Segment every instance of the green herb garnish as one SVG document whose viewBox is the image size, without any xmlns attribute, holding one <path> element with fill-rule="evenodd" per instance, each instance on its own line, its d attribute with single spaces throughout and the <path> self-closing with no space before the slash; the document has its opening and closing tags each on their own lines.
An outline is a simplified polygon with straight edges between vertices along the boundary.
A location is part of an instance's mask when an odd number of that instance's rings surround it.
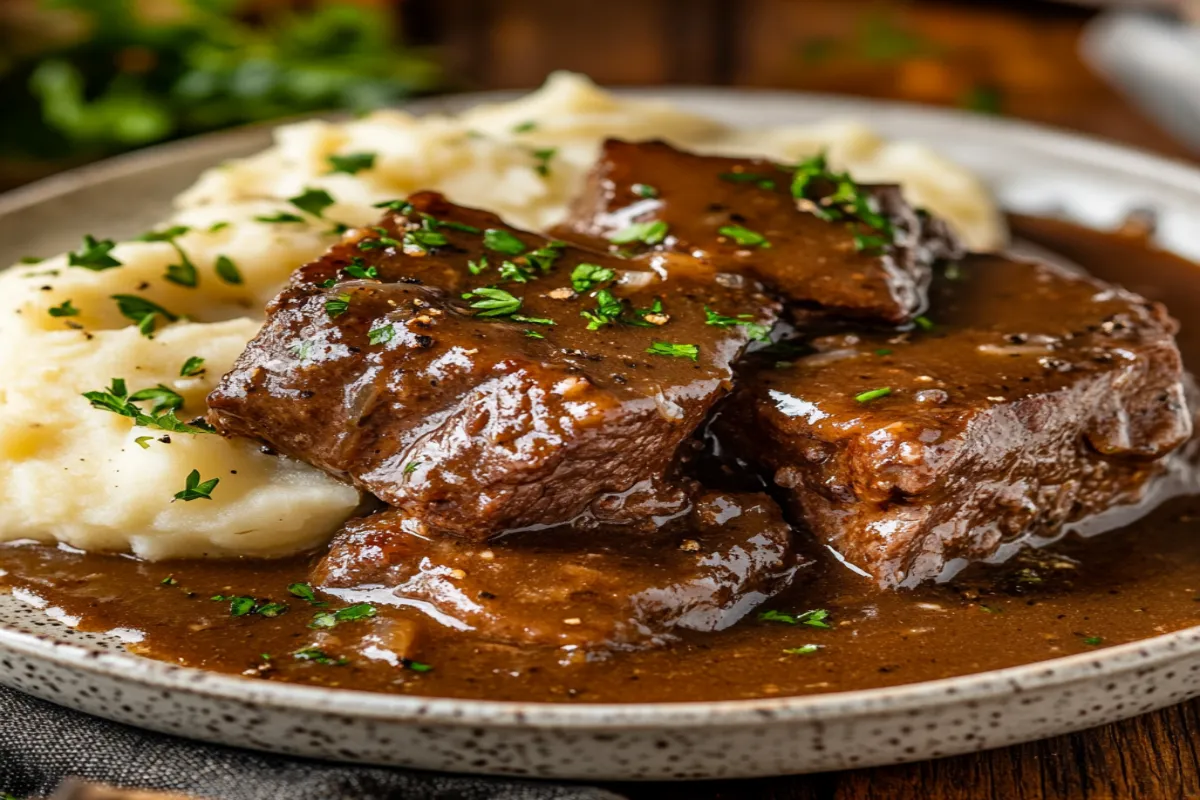
<svg viewBox="0 0 1200 800">
<path fill-rule="evenodd" d="M 892 393 L 891 387 L 881 387 L 860 393 L 854 396 L 855 400 L 860 403 L 864 403 L 888 396 Z"/>
<path fill-rule="evenodd" d="M 305 188 L 301 194 L 287 199 L 291 204 L 308 214 L 323 219 L 325 210 L 336 202 L 329 193 L 323 189 Z"/>
<path fill-rule="evenodd" d="M 237 266 L 230 258 L 224 255 L 218 255 L 215 261 L 214 266 L 215 271 L 219 278 L 230 284 L 238 285 L 243 283 L 243 279 Z"/>
<path fill-rule="evenodd" d="M 204 365 L 205 359 L 197 356 L 192 356 L 187 359 L 182 366 L 179 373 L 180 377 L 195 377 L 201 374 L 205 371 Z"/>
<path fill-rule="evenodd" d="M 122 262 L 111 256 L 110 253 L 116 246 L 112 239 L 97 240 L 91 234 L 83 236 L 83 245 L 79 250 L 68 253 L 68 266 L 82 267 L 94 271 L 101 271 L 121 266 Z"/>
<path fill-rule="evenodd" d="M 718 228 L 718 233 L 734 240 L 738 245 L 747 246 L 756 246 L 764 248 L 771 248 L 771 243 L 761 234 L 739 225 L 725 225 Z"/>
<path fill-rule="evenodd" d="M 342 173 L 354 175 L 361 171 L 368 170 L 374 167 L 377 155 L 370 152 L 339 154 L 331 154 L 327 158 L 330 168 L 326 174 Z"/>
<path fill-rule="evenodd" d="M 526 250 L 526 246 L 520 239 L 508 231 L 501 229 L 486 229 L 483 234 L 483 245 L 489 250 L 512 256 L 522 255 Z"/>
<path fill-rule="evenodd" d="M 649 354 L 691 359 L 698 362 L 699 348 L 696 344 L 680 344 L 658 341 L 654 341 L 651 346 L 645 352 Z"/>
<path fill-rule="evenodd" d="M 168 243 L 176 252 L 179 257 L 179 263 L 168 265 L 164 276 L 166 280 L 192 289 L 198 284 L 198 270 L 187 254 L 178 243 L 178 237 L 189 233 L 191 229 L 187 226 L 177 225 L 166 229 L 147 232 L 140 237 L 139 241 Z"/>
<path fill-rule="evenodd" d="M 759 613 L 758 618 L 763 621 L 779 622 L 792 625 L 802 624 L 819 628 L 832 628 L 826 621 L 830 613 L 824 609 L 816 609 L 803 612 L 795 615 L 775 610 L 768 610 Z"/>
<path fill-rule="evenodd" d="M 934 329 L 935 325 L 928 317 L 923 315 L 914 317 L 913 322 L 915 326 L 924 331 L 930 331 Z"/>
<path fill-rule="evenodd" d="M 258 215 L 253 218 L 256 221 L 269 224 L 304 223 L 304 218 L 298 215 L 288 212 L 278 212 L 271 215 Z"/>
<path fill-rule="evenodd" d="M 522 306 L 522 300 L 501 289 L 490 287 L 482 287 L 463 294 L 462 298 L 468 300 L 475 300 L 469 306 L 477 310 L 476 316 L 485 317 L 492 317 L 505 316 L 515 313 Z"/>
<path fill-rule="evenodd" d="M 823 646 L 815 644 L 807 644 L 793 648 L 787 648 L 782 651 L 783 653 L 791 655 L 808 655 L 816 652 Z"/>
<path fill-rule="evenodd" d="M 574 290 L 581 293 L 589 290 L 598 284 L 605 283 L 614 279 L 617 275 L 613 269 L 590 263 L 583 262 L 577 265 L 572 271 L 570 276 Z"/>
<path fill-rule="evenodd" d="M 374 345 L 383 344 L 392 340 L 395 334 L 395 329 L 392 324 L 388 324 L 381 327 L 372 329 L 368 331 L 368 338 L 369 344 Z"/>
<path fill-rule="evenodd" d="M 776 188 L 776 182 L 767 175 L 759 173 L 747 172 L 728 172 L 719 174 L 719 179 L 734 183 L 752 183 L 764 190 L 772 190 Z"/>
<path fill-rule="evenodd" d="M 73 306 L 71 300 L 69 298 L 59 305 L 48 309 L 48 314 L 52 317 L 58 318 L 76 316 L 80 314 L 80 310 Z"/>
<path fill-rule="evenodd" d="M 142 335 L 151 337 L 156 328 L 159 318 L 172 322 L 178 320 L 179 316 L 157 304 L 147 299 L 134 295 L 128 295 L 120 294 L 111 296 L 117 303 L 120 314 L 133 322 Z"/>
<path fill-rule="evenodd" d="M 315 591 L 309 583 L 291 583 L 287 588 L 288 592 L 294 596 L 304 600 L 314 606 L 323 606 L 325 603 L 316 599 Z"/>
<path fill-rule="evenodd" d="M 628 244 L 638 242 L 653 245 L 663 242 L 667 236 L 670 227 L 666 222 L 660 220 L 656 221 L 636 222 L 624 228 L 611 234 L 607 237 L 609 241 L 618 244 Z"/>
<path fill-rule="evenodd" d="M 503 260 L 499 269 L 500 276 L 506 280 L 519 283 L 526 283 L 534 274 L 532 268 L 509 260 Z"/>
<path fill-rule="evenodd" d="M 295 659 L 300 660 L 312 661 L 321 665 L 334 666 L 342 666 L 350 662 L 345 658 L 335 658 L 330 656 L 320 649 L 313 647 L 296 650 L 292 654 Z"/>
<path fill-rule="evenodd" d="M 343 622 L 356 621 L 373 617 L 377 614 L 376 608 L 368 603 L 360 603 L 339 610 L 335 612 L 318 612 L 308 627 L 314 629 L 331 628 Z"/>
<path fill-rule="evenodd" d="M 557 153 L 557 147 L 551 147 L 547 148 L 535 149 L 531 153 L 536 162 L 534 168 L 535 172 L 542 177 L 547 177 L 550 172 L 550 162 Z"/>
<path fill-rule="evenodd" d="M 719 314 L 706 306 L 704 310 L 706 315 L 706 324 L 720 327 L 743 326 L 750 338 L 760 341 L 770 341 L 771 327 L 754 321 L 752 315 L 744 314 L 733 317 Z"/>
<path fill-rule="evenodd" d="M 329 318 L 336 318 L 346 313 L 350 307 L 351 295 L 344 293 L 340 293 L 335 298 L 325 301 L 324 308 Z"/>
<path fill-rule="evenodd" d="M 656 198 L 659 194 L 657 188 L 651 185 L 639 183 L 634 183 L 631 188 L 634 194 L 644 198 Z"/>
<path fill-rule="evenodd" d="M 150 401 L 150 409 L 152 413 L 161 411 L 174 410 L 181 408 L 184 402 L 183 397 L 170 388 L 159 383 L 156 387 L 144 389 L 133 394 L 128 398 L 132 402 Z"/>
<path fill-rule="evenodd" d="M 597 330 L 603 326 L 613 324 L 620 317 L 624 310 L 624 302 L 606 289 L 601 289 L 594 295 L 598 306 L 593 310 L 583 310 L 579 313 L 588 321 L 587 330 Z"/>
<path fill-rule="evenodd" d="M 175 494 L 174 499 L 188 501 L 199 499 L 211 499 L 211 493 L 219 483 L 220 478 L 213 478 L 201 483 L 199 470 L 193 469 L 185 479 L 185 489 Z"/>
</svg>

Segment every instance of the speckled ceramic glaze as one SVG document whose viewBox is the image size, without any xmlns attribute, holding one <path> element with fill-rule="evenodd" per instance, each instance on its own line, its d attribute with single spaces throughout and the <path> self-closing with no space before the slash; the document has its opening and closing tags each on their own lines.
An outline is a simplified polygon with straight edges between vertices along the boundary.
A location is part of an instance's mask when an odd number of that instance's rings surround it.
<svg viewBox="0 0 1200 800">
<path fill-rule="evenodd" d="M 53 620 L 55 610 L 34 608 L 17 597 L 0 596 L 0 682 L 58 703 L 138 726 L 229 744 L 318 757 L 466 772 L 597 779 L 725 778 L 795 773 L 909 761 L 1011 744 L 1109 722 L 1200 695 L 1200 629 L 1191 629 L 1135 643 L 1007 670 L 895 688 L 813 696 L 713 703 L 618 705 L 550 705 L 412 698 L 297 686 L 209 674 L 130 656 L 113 640 L 72 630 Z M 1131 209 L 1156 209 L 1162 246 L 1200 259 L 1200 170 L 1071 135 L 1002 120 L 897 105 L 791 94 L 678 89 L 652 93 L 739 126 L 776 125 L 832 117 L 860 118 L 889 136 L 923 140 L 987 178 L 1007 209 L 1069 217 L 1094 226 L 1113 226 Z M 90 229 L 118 236 L 136 234 L 161 217 L 169 200 L 205 166 L 266 147 L 270 132 L 256 128 L 160 148 L 53 178 L 0 199 L 0 263 L 13 263 L 22 253 L 63 251 Z M 424 104 L 413 110 L 452 110 L 509 96 L 489 94 Z"/>
</svg>

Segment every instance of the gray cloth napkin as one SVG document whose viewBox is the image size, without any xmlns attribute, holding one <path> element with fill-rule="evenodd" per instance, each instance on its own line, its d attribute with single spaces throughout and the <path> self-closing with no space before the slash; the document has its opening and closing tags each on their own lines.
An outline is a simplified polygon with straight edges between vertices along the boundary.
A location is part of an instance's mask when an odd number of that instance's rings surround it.
<svg viewBox="0 0 1200 800">
<path fill-rule="evenodd" d="M 360 800 L 622 800 L 618 795 L 593 787 L 351 766 L 297 759 L 192 742 L 174 737 L 151 733 L 79 713 L 0 687 L 0 797 L 7 793 L 18 798 L 50 796 L 65 778 L 73 777 L 123 787 L 177 792 L 213 800 L 297 800 L 301 798 Z"/>
</svg>

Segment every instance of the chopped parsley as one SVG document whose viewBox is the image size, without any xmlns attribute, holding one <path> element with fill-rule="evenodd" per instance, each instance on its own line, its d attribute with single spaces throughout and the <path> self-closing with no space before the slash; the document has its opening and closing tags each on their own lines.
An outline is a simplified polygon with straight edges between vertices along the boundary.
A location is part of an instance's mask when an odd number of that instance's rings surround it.
<svg viewBox="0 0 1200 800">
<path fill-rule="evenodd" d="M 776 182 L 767 175 L 759 173 L 747 172 L 728 172 L 722 173 L 718 176 L 721 180 L 733 183 L 753 183 L 759 188 L 766 190 L 772 190 L 776 188 Z"/>
<path fill-rule="evenodd" d="M 855 401 L 861 403 L 865 403 L 891 395 L 893 390 L 889 387 L 881 387 L 860 393 L 854 396 Z"/>
<path fill-rule="evenodd" d="M 246 616 L 253 612 L 256 604 L 255 598 L 247 596 L 238 596 L 230 598 L 230 615 L 235 617 Z"/>
<path fill-rule="evenodd" d="M 489 265 L 488 261 L 486 257 L 481 257 L 478 262 L 472 260 L 468 260 L 467 264 L 469 272 L 473 275 L 477 275 L 488 269 Z"/>
<path fill-rule="evenodd" d="M 893 243 L 895 236 L 894 227 L 887 217 L 877 211 L 871 196 L 845 172 L 830 171 L 824 152 L 801 162 L 794 171 L 790 192 L 801 206 L 823 220 L 831 222 L 839 221 L 847 223 L 854 237 L 854 243 L 857 251 L 877 254 Z"/>
<path fill-rule="evenodd" d="M 1082 639 L 1084 644 L 1090 646 L 1097 646 L 1103 643 L 1103 638 L 1099 636 L 1087 636 Z"/>
<path fill-rule="evenodd" d="M 424 663 L 405 658 L 401 658 L 401 662 L 402 666 L 415 672 L 424 673 L 434 670 L 432 666 Z"/>
<path fill-rule="evenodd" d="M 656 187 L 646 184 L 636 183 L 631 186 L 633 193 L 644 198 L 653 198 L 658 197 L 659 193 Z"/>
<path fill-rule="evenodd" d="M 492 251 L 512 256 L 522 255 L 526 250 L 525 244 L 518 238 L 508 231 L 501 229 L 486 229 L 483 234 L 483 243 L 485 248 Z"/>
<path fill-rule="evenodd" d="M 271 215 L 258 215 L 254 217 L 254 221 L 271 224 L 300 223 L 304 223 L 304 218 L 298 215 L 288 212 L 278 212 Z"/>
<path fill-rule="evenodd" d="M 428 229 L 419 229 L 406 232 L 403 239 L 403 246 L 406 253 L 411 254 L 424 255 L 431 249 L 448 245 L 448 239 L 444 234 Z M 389 241 L 386 237 L 382 241 L 387 244 Z"/>
<path fill-rule="evenodd" d="M 409 214 L 413 209 L 412 205 L 407 200 L 401 199 L 385 201 L 373 204 L 374 208 L 386 209 L 398 214 Z"/>
<path fill-rule="evenodd" d="M 83 236 L 83 245 L 79 250 L 68 253 L 68 266 L 82 267 L 94 271 L 101 271 L 121 266 L 123 263 L 109 254 L 116 246 L 112 239 L 96 240 L 91 234 Z"/>
<path fill-rule="evenodd" d="M 168 322 L 173 322 L 179 319 L 178 315 L 147 299 L 134 295 L 118 294 L 110 297 L 117 302 L 120 314 L 134 323 L 142 335 L 151 337 L 160 318 Z"/>
<path fill-rule="evenodd" d="M 421 462 L 419 461 L 409 461 L 405 466 L 402 473 L 406 475 L 411 474 L 417 470 Z"/>
<path fill-rule="evenodd" d="M 288 202 L 304 212 L 316 217 L 324 219 L 324 211 L 335 203 L 333 197 L 326 191 L 322 189 L 306 188 L 300 195 L 288 198 Z"/>
<path fill-rule="evenodd" d="M 305 601 L 311 605 L 316 606 L 323 606 L 325 603 L 316 599 L 315 592 L 310 584 L 297 582 L 289 585 L 287 589 L 290 594 Z"/>
<path fill-rule="evenodd" d="M 277 617 L 286 612 L 289 608 L 286 603 L 273 602 L 269 602 L 259 606 L 255 609 L 255 613 L 265 617 L 272 618 Z"/>
<path fill-rule="evenodd" d="M 548 326 L 553 326 L 557 324 L 553 319 L 531 317 L 519 314 L 512 314 L 511 319 L 516 322 L 522 322 L 532 324 Z"/>
<path fill-rule="evenodd" d="M 524 257 L 531 263 L 535 265 L 544 272 L 549 272 L 552 268 L 554 264 L 562 255 L 562 250 L 565 246 L 564 242 L 553 241 L 542 247 L 528 252 Z"/>
<path fill-rule="evenodd" d="M 369 152 L 359 152 L 339 155 L 331 154 L 326 158 L 330 168 L 326 174 L 342 173 L 350 175 L 354 175 L 361 171 L 372 169 L 376 163 L 377 154 Z"/>
<path fill-rule="evenodd" d="M 182 396 L 170 388 L 159 383 L 156 387 L 144 389 L 134 393 L 128 398 L 132 402 L 138 402 L 149 401 L 151 413 L 162 411 L 177 410 L 182 407 L 184 400 Z"/>
<path fill-rule="evenodd" d="M 185 480 L 185 488 L 173 496 L 176 500 L 190 501 L 198 499 L 211 499 L 211 493 L 219 483 L 220 478 L 214 478 L 201 482 L 199 470 L 193 469 Z"/>
<path fill-rule="evenodd" d="M 343 272 L 352 277 L 358 279 L 378 279 L 378 269 L 373 265 L 367 265 L 365 261 L 360 257 L 355 256 L 351 260 L 351 264 L 343 268 Z"/>
<path fill-rule="evenodd" d="M 579 314 L 588 321 L 587 330 L 597 330 L 603 326 L 615 323 L 624 311 L 624 302 L 618 298 L 606 289 L 601 289 L 594 295 L 598 306 L 593 310 L 582 310 Z"/>
<path fill-rule="evenodd" d="M 539 339 L 545 339 L 544 335 L 534 330 L 531 329 L 527 329 L 523 332 L 526 337 L 530 338 Z"/>
<path fill-rule="evenodd" d="M 537 123 L 532 120 L 528 120 L 513 126 L 512 133 L 519 134 L 529 132 L 533 130 L 537 127 Z"/>
<path fill-rule="evenodd" d="M 155 438 L 151 436 L 141 436 L 135 438 L 135 442 L 140 448 L 145 449 L 149 449 L 150 445 L 149 443 Z"/>
<path fill-rule="evenodd" d="M 434 228 L 445 228 L 479 236 L 482 232 L 480 228 L 463 223 L 451 220 L 439 220 L 429 215 L 422 215 L 426 224 L 430 225 Z"/>
<path fill-rule="evenodd" d="M 339 293 L 336 297 L 325 302 L 324 307 L 327 314 L 331 319 L 336 318 L 344 314 L 348 311 L 351 299 L 351 295 L 344 293 Z"/>
<path fill-rule="evenodd" d="M 651 246 L 662 242 L 666 239 L 670 226 L 664 221 L 658 220 L 656 221 L 636 222 L 618 231 L 612 233 L 607 237 L 609 241 L 618 244 L 626 244 L 641 242 Z"/>
<path fill-rule="evenodd" d="M 207 228 L 207 232 L 212 233 L 218 232 L 226 228 L 230 227 L 231 223 L 227 221 L 219 221 L 214 223 Z"/>
<path fill-rule="evenodd" d="M 318 664 L 330 666 L 342 666 L 350 662 L 345 658 L 335 658 L 330 656 L 324 651 L 318 648 L 312 647 L 294 651 L 292 654 L 294 658 L 298 660 L 311 661 Z"/>
<path fill-rule="evenodd" d="M 827 621 L 830 613 L 824 609 L 816 609 L 803 612 L 795 615 L 773 610 L 764 611 L 759 613 L 758 618 L 763 621 L 779 622 L 792 625 L 802 624 L 819 628 L 831 628 Z"/>
<path fill-rule="evenodd" d="M 613 280 L 616 276 L 615 270 L 590 263 L 584 262 L 577 265 L 572 271 L 570 276 L 573 289 L 577 292 L 585 292 L 597 285 Z"/>
<path fill-rule="evenodd" d="M 377 610 L 374 606 L 368 603 L 359 603 L 333 612 L 326 611 L 317 613 L 308 627 L 314 629 L 331 628 L 343 622 L 356 621 L 370 618 L 376 616 Z"/>
<path fill-rule="evenodd" d="M 550 172 L 550 162 L 557 153 L 557 147 L 551 147 L 532 150 L 531 154 L 535 160 L 535 164 L 534 169 L 537 174 L 543 177 L 547 177 Z"/>
<path fill-rule="evenodd" d="M 654 341 L 651 346 L 645 352 L 649 354 L 660 355 L 681 358 L 687 358 L 694 361 L 698 361 L 699 347 L 694 344 L 680 344 L 658 341 Z"/>
<path fill-rule="evenodd" d="M 160 585 L 164 585 L 171 586 L 176 585 L 178 582 L 173 575 L 168 575 L 167 577 L 160 581 Z"/>
<path fill-rule="evenodd" d="M 930 331 L 934 329 L 935 325 L 928 317 L 923 315 L 914 317 L 913 322 L 915 326 L 924 331 Z"/>
<path fill-rule="evenodd" d="M 526 283 L 534 274 L 533 269 L 529 267 L 510 260 L 503 260 L 499 269 L 500 276 L 506 280 L 519 283 Z"/>
<path fill-rule="evenodd" d="M 182 366 L 179 373 L 180 377 L 195 377 L 204 373 L 205 369 L 204 365 L 205 359 L 197 356 L 192 356 L 187 359 Z"/>
<path fill-rule="evenodd" d="M 395 328 L 391 323 L 378 328 L 374 328 L 368 331 L 368 338 L 369 344 L 374 345 L 383 344 L 393 340 L 395 333 Z"/>
<path fill-rule="evenodd" d="M 814 653 L 821 649 L 821 645 L 809 643 L 798 647 L 784 649 L 782 652 L 791 655 L 806 655 Z"/>
<path fill-rule="evenodd" d="M 718 233 L 734 240 L 738 245 L 747 246 L 756 246 L 765 248 L 771 247 L 771 243 L 762 234 L 739 225 L 725 225 L 718 228 Z"/>
<path fill-rule="evenodd" d="M 215 261 L 214 266 L 215 271 L 219 278 L 227 283 L 235 285 L 239 285 L 243 283 L 243 279 L 238 268 L 233 260 L 225 255 L 218 255 Z"/>
<path fill-rule="evenodd" d="M 706 324 L 719 327 L 743 326 L 750 338 L 760 341 L 770 341 L 771 327 L 754 321 L 752 315 L 744 314 L 733 317 L 720 314 L 705 306 Z"/>
<path fill-rule="evenodd" d="M 164 276 L 166 280 L 185 287 L 194 288 L 198 282 L 198 270 L 187 254 L 178 243 L 177 238 L 188 233 L 192 230 L 187 226 L 177 225 L 169 228 L 147 232 L 138 239 L 144 242 L 159 242 L 168 243 L 176 252 L 179 257 L 179 263 L 168 265 Z"/>
<path fill-rule="evenodd" d="M 468 300 L 475 300 L 469 306 L 477 310 L 476 316 L 485 317 L 494 317 L 511 315 L 518 311 L 522 304 L 522 300 L 501 289 L 490 287 L 482 287 L 463 294 L 462 298 Z"/>
<path fill-rule="evenodd" d="M 73 306 L 71 300 L 67 299 L 62 303 L 57 306 L 52 307 L 48 309 L 48 314 L 52 317 L 59 318 L 76 316 L 80 314 L 80 310 Z"/>
<path fill-rule="evenodd" d="M 879 356 L 887 356 L 892 354 L 893 350 L 886 348 L 875 349 L 874 353 Z"/>
<path fill-rule="evenodd" d="M 38 256 L 23 256 L 18 260 L 18 264 L 23 265 L 29 265 L 38 264 L 45 260 Z"/>
</svg>

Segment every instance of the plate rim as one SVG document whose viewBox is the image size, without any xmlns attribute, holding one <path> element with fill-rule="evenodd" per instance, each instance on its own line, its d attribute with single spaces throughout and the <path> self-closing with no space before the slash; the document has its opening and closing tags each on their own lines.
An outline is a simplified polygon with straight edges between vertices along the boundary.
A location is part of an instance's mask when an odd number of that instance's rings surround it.
<svg viewBox="0 0 1200 800">
<path fill-rule="evenodd" d="M 736 726 L 768 722 L 845 720 L 872 715 L 902 713 L 949 703 L 984 701 L 1006 695 L 1055 688 L 1163 664 L 1200 652 L 1200 625 L 1098 650 L 989 671 L 894 686 L 829 693 L 735 700 L 638 703 L 556 703 L 401 695 L 267 681 L 179 666 L 124 652 L 103 652 L 10 628 L 0 620 L 0 648 L 112 679 L 208 697 L 292 711 L 334 712 L 356 718 L 443 725 L 604 730 L 689 728 L 718 724 Z M 728 106 L 739 102 L 804 104 L 826 116 L 898 115 L 933 128 L 959 127 L 987 138 L 1001 133 L 1013 143 L 1077 163 L 1086 162 L 1172 186 L 1200 202 L 1200 167 L 1178 158 L 1162 156 L 1091 136 L 1036 123 L 908 103 L 840 95 L 767 89 L 693 86 L 657 86 L 613 89 L 616 94 L 651 100 L 704 102 Z M 150 147 L 63 172 L 0 195 L 0 216 L 71 193 L 80 187 L 141 172 L 172 162 L 179 154 L 224 153 L 241 141 L 251 142 L 279 126 L 306 119 L 339 117 L 345 115 L 305 115 L 239 127 Z M 415 114 L 450 113 L 483 103 L 495 103 L 523 96 L 527 91 L 505 90 L 449 95 L 413 101 L 397 108 Z"/>
</svg>

